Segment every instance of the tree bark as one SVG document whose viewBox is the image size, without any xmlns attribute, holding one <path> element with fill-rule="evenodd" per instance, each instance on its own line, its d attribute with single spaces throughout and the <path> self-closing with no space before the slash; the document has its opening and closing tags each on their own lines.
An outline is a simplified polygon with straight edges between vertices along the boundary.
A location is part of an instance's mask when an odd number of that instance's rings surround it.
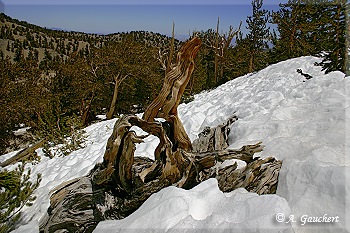
<svg viewBox="0 0 350 233">
<path fill-rule="evenodd" d="M 125 77 L 120 78 L 120 72 L 118 75 L 114 77 L 114 90 L 112 99 L 110 107 L 108 113 L 107 112 L 106 117 L 108 120 L 113 118 L 113 113 L 114 115 L 117 100 L 119 89 L 120 84 L 129 76 L 127 75 L 123 76 Z"/>
<path fill-rule="evenodd" d="M 100 220 L 125 218 L 136 210 L 148 197 L 166 187 L 171 185 L 182 188 L 189 189 L 209 178 L 216 177 L 222 190 L 228 191 L 241 187 L 261 194 L 272 193 L 276 190 L 278 175 L 281 163 L 273 158 L 262 159 L 254 158 L 254 154 L 263 150 L 261 143 L 245 146 L 237 150 L 228 149 L 228 136 L 232 124 L 238 119 L 234 116 L 214 129 L 206 128 L 193 143 L 193 151 L 192 145 L 177 114 L 177 108 L 182 94 L 193 70 L 193 59 L 199 48 L 201 41 L 196 37 L 184 44 L 178 55 L 177 66 L 167 73 L 161 93 L 151 104 L 147 109 L 142 119 L 134 115 L 122 116 L 115 124 L 112 134 L 108 140 L 102 164 L 97 164 L 88 176 L 76 179 L 61 185 L 55 189 L 51 198 L 51 204 L 47 215 L 40 225 L 40 232 L 91 232 Z M 154 154 L 154 160 L 134 156 L 136 142 L 141 144 L 148 135 L 153 135 L 159 138 L 159 143 Z M 245 168 L 238 168 L 237 163 L 227 167 L 222 167 L 222 162 L 234 159 L 246 162 Z M 129 129 L 133 126 L 137 126 L 149 134 L 145 136 L 138 136 Z M 163 117 L 167 122 L 157 122 L 154 117 Z"/>
<path fill-rule="evenodd" d="M 83 98 L 82 102 L 81 115 L 82 123 L 85 127 L 86 126 L 89 124 L 90 119 L 90 112 L 93 100 L 94 100 L 95 96 L 94 92 L 93 91 L 91 98 L 88 100 L 84 100 Z"/>
<path fill-rule="evenodd" d="M 239 149 L 226 149 L 229 129 L 234 122 L 235 116 L 223 124 L 211 129 L 205 129 L 193 144 L 195 148 L 202 148 L 203 142 L 209 138 L 218 138 L 225 141 L 218 143 L 222 149 L 217 151 L 209 142 L 208 152 L 189 152 L 178 148 L 174 153 L 171 148 L 171 142 L 160 122 L 147 122 L 135 116 L 126 116 L 119 119 L 116 123 L 112 134 L 108 141 L 104 159 L 104 163 L 96 165 L 88 176 L 66 182 L 55 189 L 51 197 L 51 204 L 47 215 L 40 225 L 41 232 L 57 232 L 64 229 L 69 232 L 91 232 L 99 221 L 110 219 L 122 219 L 134 212 L 149 196 L 167 186 L 171 185 L 188 189 L 210 178 L 217 178 L 221 191 L 228 192 L 238 188 L 245 188 L 249 191 L 261 194 L 270 194 L 276 191 L 281 162 L 273 158 L 260 159 L 253 154 L 263 151 L 263 147 L 260 143 L 244 146 Z M 134 132 L 128 130 L 133 124 L 160 138 L 160 144 L 157 149 L 160 157 L 155 160 L 139 157 L 133 157 L 135 143 L 140 143 L 143 138 L 136 136 Z M 230 166 L 220 167 L 223 162 L 232 159 L 244 161 L 247 166 L 237 169 L 237 162 Z M 112 157 L 112 151 L 117 153 Z"/>
<path fill-rule="evenodd" d="M 168 72 L 166 74 L 163 86 L 160 93 L 152 103 L 147 108 L 143 116 L 143 119 L 148 122 L 153 122 L 156 117 L 161 117 L 171 124 L 174 131 L 174 140 L 179 143 L 180 147 L 186 150 L 191 150 L 192 146 L 188 136 L 184 129 L 180 120 L 177 114 L 177 108 L 180 102 L 183 93 L 189 81 L 194 69 L 194 59 L 201 45 L 201 40 L 195 36 L 194 38 L 184 44 L 177 56 L 176 65 Z M 166 99 L 169 95 L 170 99 Z"/>
</svg>

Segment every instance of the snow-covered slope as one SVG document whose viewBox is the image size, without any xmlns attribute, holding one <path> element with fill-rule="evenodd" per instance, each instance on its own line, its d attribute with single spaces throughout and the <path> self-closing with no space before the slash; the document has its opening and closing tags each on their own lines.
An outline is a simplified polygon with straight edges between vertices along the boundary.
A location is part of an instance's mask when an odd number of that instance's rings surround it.
<svg viewBox="0 0 350 233">
<path fill-rule="evenodd" d="M 254 74 L 250 74 L 231 81 L 213 90 L 196 95 L 193 102 L 179 106 L 179 114 L 191 139 L 195 139 L 200 131 L 206 126 L 216 126 L 234 114 L 240 119 L 232 126 L 229 140 L 231 148 L 238 148 L 244 145 L 261 141 L 267 147 L 257 156 L 264 157 L 273 156 L 283 161 L 277 193 L 273 195 L 258 196 L 241 189 L 228 193 L 222 193 L 218 188 L 215 180 L 211 179 L 190 190 L 184 190 L 173 187 L 169 187 L 152 196 L 133 214 L 123 220 L 101 222 L 94 232 L 135 232 L 135 230 L 146 232 L 195 232 L 228 232 L 320 232 L 346 232 L 345 225 L 350 230 L 350 181 L 349 137 L 350 107 L 349 79 L 343 73 L 335 72 L 325 75 L 320 68 L 313 65 L 319 59 L 312 57 L 302 57 L 278 63 Z M 17 232 L 38 232 L 38 223 L 44 214 L 49 204 L 49 191 L 62 182 L 88 173 L 95 163 L 102 161 L 105 146 L 114 124 L 115 120 L 110 120 L 93 125 L 85 129 L 89 135 L 88 146 L 63 158 L 55 158 L 51 160 L 43 158 L 41 163 L 32 167 L 33 173 L 43 173 L 43 180 L 36 194 L 38 198 L 34 205 L 24 211 L 24 222 L 30 223 L 21 227 Z M 158 142 L 156 138 L 149 138 L 147 143 L 137 147 L 136 155 L 152 157 L 154 149 Z M 297 68 L 314 77 L 309 80 L 297 73 Z M 328 220 L 329 216 L 333 223 L 312 223 L 306 221 L 314 220 L 321 221 Z"/>
</svg>

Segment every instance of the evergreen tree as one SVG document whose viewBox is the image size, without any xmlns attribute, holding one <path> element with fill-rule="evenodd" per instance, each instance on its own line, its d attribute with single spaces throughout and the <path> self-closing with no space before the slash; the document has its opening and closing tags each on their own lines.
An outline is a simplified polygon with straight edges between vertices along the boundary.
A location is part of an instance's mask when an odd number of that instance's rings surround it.
<svg viewBox="0 0 350 233">
<path fill-rule="evenodd" d="M 280 10 L 276 12 L 272 12 L 272 23 L 277 24 L 278 38 L 273 39 L 274 50 L 273 57 L 275 58 L 274 62 L 307 55 L 316 55 L 320 50 L 322 38 L 319 33 L 318 29 L 320 25 L 324 25 L 324 19 L 322 15 L 324 5 L 319 3 L 323 0 L 290 0 L 285 4 L 280 4 Z M 276 33 L 273 35 L 277 36 Z"/>
<path fill-rule="evenodd" d="M 296 13 L 295 6 L 290 3 L 285 4 L 280 4 L 280 10 L 272 13 L 272 23 L 277 24 L 278 33 L 273 34 L 275 35 L 278 34 L 278 38 L 273 40 L 274 50 L 273 57 L 275 58 L 273 62 L 284 60 L 302 55 L 300 47 L 298 41 L 297 36 L 297 32 L 299 25 L 298 16 Z"/>
<path fill-rule="evenodd" d="M 267 41 L 269 38 L 269 27 L 267 27 L 268 17 L 268 11 L 263 9 L 262 10 L 263 0 L 253 0 L 252 3 L 253 13 L 252 11 L 252 16 L 248 16 L 246 21 L 248 25 L 247 28 L 249 31 L 245 38 L 246 39 L 242 39 L 242 34 L 239 39 L 242 40 L 237 43 L 246 44 L 247 54 L 249 59 L 248 64 L 248 72 L 250 73 L 254 71 L 259 70 L 267 66 L 268 62 L 267 63 L 266 49 L 268 49 Z M 245 42 L 241 41 L 245 40 Z"/>
<path fill-rule="evenodd" d="M 15 55 L 13 60 L 16 62 L 18 62 L 22 61 L 24 56 L 23 57 L 23 53 L 22 48 L 18 47 L 15 51 Z"/>
<path fill-rule="evenodd" d="M 41 175 L 37 175 L 37 180 L 33 183 L 29 181 L 30 177 L 30 169 L 27 174 L 24 174 L 24 164 L 19 165 L 17 169 L 13 171 L 4 170 L 0 172 L 0 209 L 1 207 L 0 216 L 0 232 L 9 232 L 14 229 L 15 223 L 19 220 L 20 216 L 20 210 L 25 206 L 30 206 L 36 197 L 32 195 L 35 189 L 39 186 L 41 179 Z"/>
<path fill-rule="evenodd" d="M 325 24 L 318 30 L 322 32 L 324 50 L 319 52 L 326 52 L 321 54 L 321 56 L 324 59 L 317 65 L 321 65 L 323 70 L 327 73 L 338 70 L 346 73 L 346 58 L 347 54 L 346 41 L 346 0 L 331 0 L 326 6 L 323 12 L 324 17 L 326 20 Z"/>
<path fill-rule="evenodd" d="M 278 36 L 273 41 L 274 47 L 273 56 L 276 61 L 284 60 L 295 57 L 310 55 L 314 55 L 323 57 L 323 61 L 319 63 L 323 68 L 327 72 L 338 70 L 345 72 L 346 42 L 346 0 L 289 0 L 288 3 L 280 5 L 280 11 L 272 13 L 272 23 L 277 24 Z"/>
<path fill-rule="evenodd" d="M 235 78 L 243 75 L 249 73 L 249 55 L 248 57 L 249 51 L 249 41 L 245 38 L 244 37 L 242 32 L 240 32 L 238 36 L 236 41 L 236 45 L 233 50 L 231 57 L 232 63 L 233 64 L 232 70 Z"/>
</svg>

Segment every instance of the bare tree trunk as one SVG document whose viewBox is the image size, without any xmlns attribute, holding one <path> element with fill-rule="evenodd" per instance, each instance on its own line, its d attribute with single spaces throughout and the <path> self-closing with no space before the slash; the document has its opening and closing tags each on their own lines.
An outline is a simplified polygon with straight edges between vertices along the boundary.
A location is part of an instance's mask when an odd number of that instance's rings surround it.
<svg viewBox="0 0 350 233">
<path fill-rule="evenodd" d="M 118 95 L 119 84 L 117 80 L 115 83 L 113 95 L 111 103 L 109 110 L 106 115 L 107 120 L 112 119 L 115 109 L 117 99 Z"/>
<path fill-rule="evenodd" d="M 85 126 L 87 126 L 89 122 L 90 112 L 92 103 L 95 97 L 95 95 L 93 91 L 91 98 L 88 100 L 82 100 L 82 105 L 81 114 L 82 124 Z"/>
<path fill-rule="evenodd" d="M 148 122 L 153 122 L 155 117 L 159 117 L 163 118 L 173 126 L 174 130 L 174 138 L 183 148 L 187 150 L 192 148 L 191 143 L 186 133 L 183 128 L 182 124 L 177 115 L 177 108 L 180 102 L 183 93 L 189 81 L 194 69 L 194 59 L 201 45 L 201 40 L 196 37 L 185 43 L 178 53 L 176 65 L 166 74 L 163 86 L 160 93 L 147 108 L 143 116 L 143 119 Z M 170 99 L 166 100 L 169 95 Z"/>
<path fill-rule="evenodd" d="M 249 73 L 252 73 L 253 71 L 253 55 L 250 55 L 249 64 Z"/>
<path fill-rule="evenodd" d="M 43 139 L 38 142 L 20 151 L 14 156 L 0 163 L 0 167 L 5 167 L 9 165 L 11 165 L 24 160 L 32 154 L 37 149 L 41 147 L 46 143 L 47 139 Z"/>
<path fill-rule="evenodd" d="M 177 109 L 180 99 L 192 73 L 194 65 L 193 60 L 201 44 L 201 40 L 196 37 L 185 43 L 178 54 L 176 66 L 166 74 L 162 91 L 146 110 L 142 120 L 134 115 L 122 116 L 115 124 L 112 134 L 108 140 L 102 163 L 95 166 L 88 176 L 80 178 L 64 183 L 54 190 L 50 200 L 51 204 L 47 215 L 40 224 L 40 232 L 54 232 L 58 231 L 73 232 L 91 232 L 99 221 L 107 219 L 119 219 L 124 218 L 134 212 L 149 196 L 167 186 L 173 185 L 177 187 L 188 189 L 207 179 L 214 177 L 218 179 L 220 187 L 227 192 L 237 188 L 242 187 L 260 194 L 276 191 L 279 170 L 282 163 L 273 158 L 261 159 L 254 157 L 254 154 L 263 150 L 261 143 L 245 146 L 237 150 L 228 149 L 228 136 L 231 124 L 235 122 L 237 117 L 233 117 L 223 124 L 213 129 L 205 129 L 194 143 L 192 151 L 192 145 L 177 114 Z M 135 143 L 142 143 L 150 134 L 158 137 L 159 143 L 154 152 L 155 160 L 134 157 Z M 237 163 L 220 169 L 216 166 L 225 161 L 235 159 L 243 161 L 247 164 L 245 168 L 237 169 Z M 145 136 L 138 136 L 129 129 L 133 126 L 137 126 L 149 134 Z M 155 117 L 162 117 L 167 121 L 162 123 L 155 120 Z"/>
<path fill-rule="evenodd" d="M 217 50 L 215 53 L 214 64 L 214 76 L 215 84 L 219 83 L 218 82 L 218 73 L 219 63 L 218 65 L 219 61 L 219 55 Z M 219 48 L 219 24 L 220 20 L 218 16 L 218 18 L 216 32 L 215 43 L 215 47 L 218 51 Z"/>
<path fill-rule="evenodd" d="M 114 90 L 112 99 L 111 104 L 109 110 L 106 115 L 106 117 L 108 120 L 113 118 L 114 110 L 115 112 L 116 103 L 118 95 L 119 87 L 122 82 L 126 79 L 128 75 L 123 76 L 125 77 L 120 78 L 120 72 L 118 75 L 114 77 L 114 82 L 115 80 L 114 86 Z"/>
<path fill-rule="evenodd" d="M 170 48 L 170 51 L 167 64 L 165 74 L 171 70 L 172 61 L 174 52 L 175 35 L 174 29 L 175 31 L 175 25 L 173 21 L 172 30 L 172 36 Z"/>
<path fill-rule="evenodd" d="M 218 17 L 216 32 L 214 37 L 210 37 L 210 38 L 207 42 L 209 47 L 213 49 L 215 57 L 214 58 L 214 80 L 216 84 L 219 82 L 219 79 L 223 78 L 225 66 L 226 58 L 226 53 L 231 43 L 233 38 L 239 33 L 242 22 L 241 21 L 239 27 L 237 30 L 233 30 L 233 28 L 231 25 L 228 34 L 220 35 L 219 32 L 219 28 L 220 18 Z"/>
</svg>

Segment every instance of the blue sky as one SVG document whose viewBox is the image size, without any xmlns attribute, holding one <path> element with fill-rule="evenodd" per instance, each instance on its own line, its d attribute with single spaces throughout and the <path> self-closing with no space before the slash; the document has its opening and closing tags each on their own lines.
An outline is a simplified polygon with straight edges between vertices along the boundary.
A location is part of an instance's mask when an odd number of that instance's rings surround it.
<svg viewBox="0 0 350 233">
<path fill-rule="evenodd" d="M 14 18 L 28 22 L 37 25 L 49 28 L 60 28 L 66 30 L 79 31 L 93 33 L 102 33 L 104 34 L 127 31 L 140 30 L 151 31 L 169 35 L 171 34 L 172 22 L 175 22 L 175 31 L 176 35 L 187 35 L 194 30 L 206 30 L 210 28 L 216 28 L 217 17 L 220 17 L 220 32 L 227 32 L 231 24 L 236 29 L 241 21 L 243 22 L 242 29 L 244 29 L 246 17 L 251 14 L 251 6 L 249 0 L 203 0 L 199 1 L 181 0 L 174 1 L 164 0 L 151 0 L 147 1 L 135 0 L 125 1 L 99 0 L 63 0 L 59 1 L 49 0 L 2 0 L 5 6 L 4 10 L 6 14 Z M 264 3 L 264 8 L 277 10 L 279 1 L 275 0 L 266 0 Z"/>
</svg>

